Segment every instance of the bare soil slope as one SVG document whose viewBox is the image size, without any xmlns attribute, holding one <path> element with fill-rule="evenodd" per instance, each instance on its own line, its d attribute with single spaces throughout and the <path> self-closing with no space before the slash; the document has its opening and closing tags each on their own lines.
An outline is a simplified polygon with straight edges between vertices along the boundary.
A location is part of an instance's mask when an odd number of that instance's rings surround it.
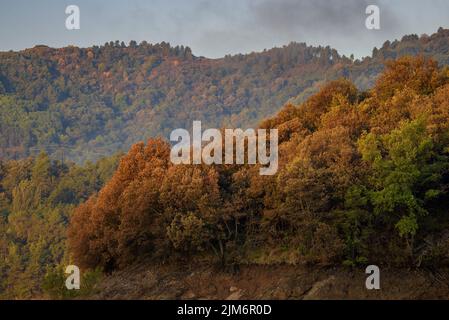
<svg viewBox="0 0 449 320">
<path fill-rule="evenodd" d="M 118 271 L 104 278 L 102 282 L 97 286 L 96 293 L 89 298 L 96 299 L 227 299 L 231 300 L 246 299 L 400 299 L 449 299 L 449 270 L 434 271 L 426 270 L 381 270 L 381 290 L 368 291 L 365 287 L 366 276 L 363 267 L 359 270 L 337 269 L 310 269 L 302 267 L 288 266 L 242 266 L 233 272 L 226 272 L 209 267 L 187 266 L 180 267 L 154 266 L 139 264 L 122 271 Z"/>
</svg>

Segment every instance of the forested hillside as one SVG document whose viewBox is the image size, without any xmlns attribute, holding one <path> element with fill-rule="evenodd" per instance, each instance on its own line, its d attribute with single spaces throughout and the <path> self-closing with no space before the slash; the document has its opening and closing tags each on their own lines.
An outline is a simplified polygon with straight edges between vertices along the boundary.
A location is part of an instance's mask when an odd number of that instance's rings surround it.
<svg viewBox="0 0 449 320">
<path fill-rule="evenodd" d="M 73 209 L 100 189 L 111 176 L 116 168 L 120 155 L 99 160 L 96 164 L 88 163 L 82 168 L 72 163 L 65 163 L 51 160 L 46 154 L 41 154 L 34 159 L 30 158 L 20 160 L 0 161 L 0 298 L 40 298 L 45 287 L 44 278 L 46 274 L 59 274 L 59 266 L 65 265 L 70 261 L 66 245 L 66 228 L 69 222 Z M 56 286 L 53 282 L 49 282 L 50 287 Z M 63 286 L 63 279 L 57 285 Z"/>
<path fill-rule="evenodd" d="M 161 139 L 150 139 L 147 144 L 136 143 L 123 158 L 112 178 L 101 191 L 75 209 L 68 231 L 68 241 L 72 262 L 86 269 L 100 268 L 107 272 L 127 267 L 145 256 L 155 263 L 191 263 L 207 261 L 224 265 L 259 264 L 325 265 L 354 267 L 369 264 L 400 267 L 445 266 L 449 263 L 449 218 L 447 210 L 449 200 L 449 67 L 439 69 L 436 62 L 423 58 L 405 57 L 387 64 L 386 70 L 370 91 L 360 91 L 348 80 L 332 81 L 300 106 L 287 105 L 274 117 L 263 122 L 261 128 L 278 128 L 280 132 L 280 167 L 276 176 L 259 176 L 258 166 L 238 166 L 174 165 L 169 161 L 170 145 Z"/>
<path fill-rule="evenodd" d="M 337 51 L 327 47 L 311 47 L 301 43 L 292 43 L 288 46 L 245 55 L 228 56 L 221 59 L 210 59 L 194 56 L 188 47 L 171 47 L 168 43 L 154 44 L 132 42 L 126 45 L 118 41 L 88 48 L 69 47 L 58 49 L 39 46 L 21 52 L 0 52 L 0 155 L 10 159 L 18 159 L 45 151 L 54 159 L 69 158 L 78 162 L 112 154 L 120 149 L 127 150 L 134 142 L 157 136 L 167 137 L 169 132 L 175 128 L 189 128 L 193 120 L 202 120 L 205 125 L 213 127 L 239 127 L 254 126 L 261 120 L 276 113 L 282 105 L 290 101 L 298 105 L 328 81 L 344 77 L 353 81 L 358 88 L 364 90 L 371 87 L 387 60 L 401 56 L 422 54 L 433 58 L 441 65 L 449 65 L 449 30 L 441 29 L 432 36 L 406 36 L 400 41 L 386 42 L 382 48 L 373 50 L 373 55 L 361 61 L 339 55 Z"/>
<path fill-rule="evenodd" d="M 44 154 L 30 159 L 2 161 L 0 168 L 0 294 L 4 297 L 71 297 L 74 293 L 64 289 L 63 267 L 69 263 L 81 266 L 84 277 L 82 294 L 88 292 L 103 272 L 124 270 L 139 260 L 149 261 L 154 269 L 161 265 L 198 264 L 236 269 L 244 265 L 274 265 L 362 267 L 368 264 L 401 268 L 447 267 L 449 262 L 449 219 L 447 212 L 449 195 L 449 69 L 423 57 L 405 57 L 389 63 L 371 90 L 361 92 L 351 81 L 342 79 L 330 82 L 300 105 L 287 104 L 277 115 L 262 122 L 260 128 L 277 128 L 279 132 L 279 172 L 273 176 L 259 176 L 258 166 L 234 165 L 173 165 L 169 159 L 170 146 L 165 139 L 154 138 L 133 145 L 126 155 L 103 159 L 96 164 L 88 163 L 83 167 L 49 158 Z"/>
<path fill-rule="evenodd" d="M 449 266 L 449 90 L 449 30 L 441 29 L 432 36 L 406 36 L 400 41 L 388 42 L 361 61 L 342 56 L 330 48 L 315 48 L 296 43 L 262 52 L 213 60 L 194 56 L 188 47 L 171 47 L 167 44 L 108 43 L 102 47 L 53 49 L 41 46 L 19 52 L 0 52 L 0 298 L 67 298 L 87 294 L 102 275 L 119 270 L 124 272 L 137 261 L 144 260 L 154 270 L 160 266 L 189 265 L 215 266 L 221 270 L 239 270 L 239 266 L 324 266 L 358 268 L 370 263 L 393 268 L 440 268 Z M 258 166 L 216 165 L 175 165 L 169 160 L 170 146 L 165 137 L 174 127 L 190 128 L 193 120 L 202 120 L 205 126 L 278 128 L 279 132 L 279 170 L 275 176 L 260 176 Z M 80 265 L 83 275 L 81 292 L 65 291 L 63 268 L 68 264 Z"/>
</svg>

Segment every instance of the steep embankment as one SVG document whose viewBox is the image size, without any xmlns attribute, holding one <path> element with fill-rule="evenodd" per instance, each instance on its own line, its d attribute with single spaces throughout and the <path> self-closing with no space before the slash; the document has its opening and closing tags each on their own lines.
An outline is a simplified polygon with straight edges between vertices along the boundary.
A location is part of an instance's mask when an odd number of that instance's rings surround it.
<svg viewBox="0 0 449 320">
<path fill-rule="evenodd" d="M 340 268 L 324 269 L 313 269 L 291 266 L 241 266 L 237 272 L 230 273 L 209 267 L 201 267 L 197 265 L 186 267 L 153 266 L 148 264 L 138 264 L 123 271 L 118 271 L 107 277 L 95 288 L 97 293 L 87 298 L 96 299 L 227 299 L 231 300 L 246 299 L 447 299 L 449 295 L 449 270 L 434 272 L 423 270 L 391 269 L 381 270 L 381 289 L 369 291 L 365 286 L 366 276 L 363 268 L 353 270 Z"/>
</svg>

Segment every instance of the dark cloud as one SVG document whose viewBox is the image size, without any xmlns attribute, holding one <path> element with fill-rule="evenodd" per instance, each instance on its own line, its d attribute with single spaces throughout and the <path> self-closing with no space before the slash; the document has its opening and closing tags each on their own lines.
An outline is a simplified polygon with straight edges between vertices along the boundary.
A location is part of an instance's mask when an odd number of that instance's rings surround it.
<svg viewBox="0 0 449 320">
<path fill-rule="evenodd" d="M 251 2 L 251 11 L 253 15 L 255 25 L 260 25 L 267 32 L 279 33 L 280 32 L 296 35 L 304 33 L 311 34 L 323 34 L 328 35 L 337 34 L 350 36 L 356 34 L 361 34 L 366 32 L 365 23 L 366 16 L 365 11 L 367 6 L 373 4 L 379 5 L 381 9 L 381 15 L 382 29 L 390 33 L 392 28 L 400 28 L 400 21 L 394 16 L 393 12 L 387 9 L 388 4 L 385 2 L 361 0 L 279 0 L 277 1 L 267 0 Z"/>
</svg>

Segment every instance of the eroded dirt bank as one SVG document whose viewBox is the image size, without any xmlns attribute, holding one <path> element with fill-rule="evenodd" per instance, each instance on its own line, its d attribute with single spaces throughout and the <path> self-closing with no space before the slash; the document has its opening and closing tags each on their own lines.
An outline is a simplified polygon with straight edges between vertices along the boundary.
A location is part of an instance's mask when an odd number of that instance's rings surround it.
<svg viewBox="0 0 449 320">
<path fill-rule="evenodd" d="M 365 287 L 366 276 L 363 268 L 351 270 L 342 268 L 334 269 L 313 269 L 291 266 L 240 266 L 238 271 L 230 272 L 224 272 L 216 268 L 196 266 L 181 266 L 176 267 L 162 266 L 153 266 L 146 264 L 140 264 L 125 270 L 116 272 L 106 277 L 97 285 L 96 293 L 89 298 L 96 299 L 257 299 L 449 299 L 449 270 L 432 271 L 423 269 L 415 270 L 381 269 L 381 290 L 368 291 Z"/>
</svg>

